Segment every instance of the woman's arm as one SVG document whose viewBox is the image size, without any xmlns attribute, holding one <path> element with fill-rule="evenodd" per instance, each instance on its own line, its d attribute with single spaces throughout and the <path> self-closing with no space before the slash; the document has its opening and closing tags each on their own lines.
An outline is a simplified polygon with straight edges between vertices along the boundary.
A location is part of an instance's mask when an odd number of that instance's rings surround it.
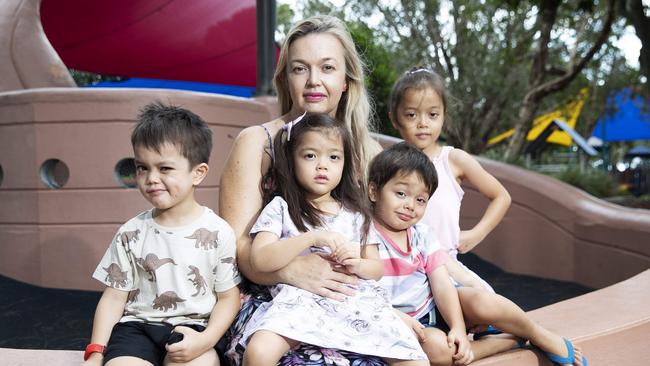
<svg viewBox="0 0 650 366">
<path fill-rule="evenodd" d="M 281 270 L 273 272 L 264 272 L 256 271 L 252 268 L 250 258 L 252 241 L 249 232 L 262 207 L 263 201 L 261 188 L 262 172 L 268 168 L 269 161 L 263 166 L 264 146 L 268 146 L 268 139 L 263 129 L 257 126 L 247 128 L 240 133 L 235 141 L 221 176 L 219 200 L 219 213 L 233 228 L 237 241 L 237 257 L 239 269 L 247 278 L 256 283 L 268 285 L 280 283 L 288 283 L 320 295 L 340 300 L 346 295 L 352 295 L 353 291 L 346 285 L 356 283 L 356 277 L 334 271 L 326 260 L 315 254 L 306 255 L 297 257 Z"/>
<path fill-rule="evenodd" d="M 103 345 L 107 345 L 113 328 L 123 315 L 128 296 L 128 291 L 118 290 L 110 287 L 106 287 L 98 303 L 94 317 L 91 339 L 91 343 Z M 83 365 L 101 364 L 103 357 L 102 353 L 92 353 L 88 360 Z"/>
<path fill-rule="evenodd" d="M 257 233 L 252 245 L 251 260 L 253 268 L 258 271 L 268 272 L 277 270 L 286 266 L 298 256 L 306 249 L 312 247 L 328 247 L 331 253 L 335 253 L 339 247 L 347 246 L 347 241 L 344 236 L 338 233 L 320 230 L 314 230 L 289 238 L 279 239 L 277 235 L 273 233 L 264 231 Z"/>
<path fill-rule="evenodd" d="M 219 215 L 230 224 L 234 231 L 237 243 L 237 258 L 239 270 L 248 278 L 254 282 L 269 285 L 279 283 L 282 279 L 274 273 L 265 273 L 256 271 L 252 268 L 250 258 L 251 240 L 249 232 L 263 205 L 261 186 L 263 166 L 264 146 L 268 146 L 268 140 L 263 129 L 257 125 L 245 129 L 237 136 L 221 176 L 219 196 Z"/>
<path fill-rule="evenodd" d="M 309 247 L 316 245 L 316 232 L 308 232 L 289 238 L 279 239 L 277 235 L 270 232 L 262 231 L 256 234 L 252 244 L 251 257 L 251 263 L 254 270 L 262 272 L 270 272 L 279 270 L 287 265 L 302 252 Z"/>
<path fill-rule="evenodd" d="M 493 176 L 483 169 L 479 162 L 469 154 L 462 150 L 454 149 L 450 154 L 450 161 L 453 171 L 457 178 L 461 180 L 465 178 L 490 200 L 488 207 L 480 220 L 472 229 L 460 232 L 459 245 L 458 249 L 460 253 L 467 253 L 485 238 L 496 226 L 501 221 L 510 205 L 511 201 L 510 195 L 500 182 Z"/>
</svg>

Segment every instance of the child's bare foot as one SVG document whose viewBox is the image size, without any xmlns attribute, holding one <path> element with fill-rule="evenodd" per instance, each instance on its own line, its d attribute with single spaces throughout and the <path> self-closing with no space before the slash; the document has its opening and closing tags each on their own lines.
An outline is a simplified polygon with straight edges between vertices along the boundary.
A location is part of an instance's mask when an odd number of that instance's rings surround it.
<svg viewBox="0 0 650 366">
<path fill-rule="evenodd" d="M 581 348 L 578 346 L 574 346 L 574 365 L 579 366 L 585 366 L 587 365 L 583 365 L 582 360 L 583 362 L 583 356 Z"/>
</svg>

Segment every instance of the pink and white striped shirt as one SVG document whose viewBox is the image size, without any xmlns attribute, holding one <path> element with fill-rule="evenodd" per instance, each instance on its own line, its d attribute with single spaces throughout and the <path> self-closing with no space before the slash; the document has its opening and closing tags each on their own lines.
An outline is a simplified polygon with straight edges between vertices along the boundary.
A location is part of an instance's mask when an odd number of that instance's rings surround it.
<svg viewBox="0 0 650 366">
<path fill-rule="evenodd" d="M 427 275 L 440 266 L 444 264 L 447 258 L 433 234 L 425 224 L 416 224 L 407 230 L 407 251 L 401 250 L 398 245 L 382 232 L 381 228 L 373 224 L 371 226 L 367 243 L 379 243 L 379 253 L 384 265 L 384 275 L 379 282 L 388 292 L 393 307 L 417 319 L 429 313 L 435 307 L 431 288 Z"/>
</svg>

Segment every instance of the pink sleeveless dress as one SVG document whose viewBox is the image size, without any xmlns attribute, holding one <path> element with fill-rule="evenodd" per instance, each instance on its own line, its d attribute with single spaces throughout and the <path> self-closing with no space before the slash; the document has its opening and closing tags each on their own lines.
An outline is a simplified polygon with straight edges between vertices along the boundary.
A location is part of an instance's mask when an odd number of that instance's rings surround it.
<svg viewBox="0 0 650 366">
<path fill-rule="evenodd" d="M 437 157 L 432 158 L 438 177 L 438 187 L 433 195 L 430 199 L 421 222 L 427 224 L 437 236 L 441 247 L 448 253 L 451 258 L 455 260 L 470 273 L 481 281 L 487 290 L 494 292 L 491 286 L 472 271 L 470 270 L 457 260 L 460 229 L 459 222 L 461 203 L 464 195 L 464 191 L 456 180 L 449 163 L 449 154 L 454 148 L 450 146 L 444 146 Z"/>
</svg>

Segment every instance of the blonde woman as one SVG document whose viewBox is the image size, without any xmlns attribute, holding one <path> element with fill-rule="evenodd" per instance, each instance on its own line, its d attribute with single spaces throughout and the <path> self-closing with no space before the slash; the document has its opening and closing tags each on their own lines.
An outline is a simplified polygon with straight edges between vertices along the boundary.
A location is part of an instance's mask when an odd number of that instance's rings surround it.
<svg viewBox="0 0 650 366">
<path fill-rule="evenodd" d="M 278 119 L 244 129 L 236 139 L 222 175 L 220 187 L 219 213 L 234 229 L 237 240 L 238 265 L 241 271 L 249 281 L 243 289 L 245 294 L 240 314 L 224 340 L 227 344 L 226 354 L 233 365 L 241 365 L 243 348 L 237 344 L 247 321 L 257 307 L 271 298 L 265 286 L 286 283 L 326 297 L 341 300 L 355 291 L 348 285 L 357 283 L 356 276 L 334 269 L 330 263 L 316 254 L 298 256 L 287 265 L 277 271 L 265 273 L 253 271 L 250 262 L 251 239 L 249 232 L 264 205 L 272 195 L 273 183 L 270 173 L 275 157 L 272 142 L 277 132 L 284 126 L 306 112 L 326 113 L 345 123 L 351 134 L 354 146 L 353 157 L 353 169 L 358 177 L 359 189 L 365 190 L 364 180 L 367 163 L 380 150 L 380 146 L 370 138 L 372 108 L 364 84 L 364 66 L 345 24 L 338 19 L 330 16 L 315 16 L 299 22 L 290 30 L 281 49 L 274 79 L 282 114 Z M 318 357 L 325 365 L 325 358 L 346 357 L 352 359 L 364 356 L 329 350 L 303 347 L 290 353 L 290 364 L 300 364 L 299 358 L 311 359 L 311 366 Z M 380 360 L 374 359 L 378 365 L 382 364 Z"/>
</svg>

